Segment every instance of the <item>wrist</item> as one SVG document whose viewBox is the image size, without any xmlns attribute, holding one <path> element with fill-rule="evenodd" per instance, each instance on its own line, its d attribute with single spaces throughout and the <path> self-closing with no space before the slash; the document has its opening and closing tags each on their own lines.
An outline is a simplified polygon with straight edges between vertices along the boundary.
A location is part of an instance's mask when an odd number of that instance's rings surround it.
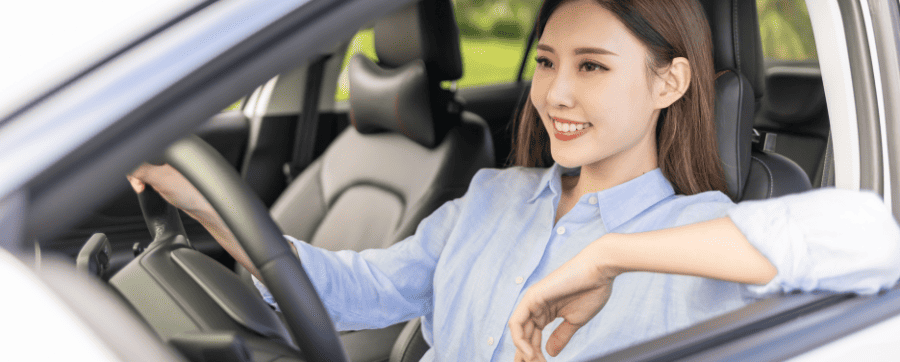
<svg viewBox="0 0 900 362">
<path fill-rule="evenodd" d="M 617 256 L 616 248 L 622 238 L 622 234 L 609 233 L 598 239 L 589 246 L 591 250 L 592 256 L 591 260 L 596 260 L 595 266 L 599 275 L 604 279 L 611 280 L 628 270 L 625 267 Z"/>
</svg>

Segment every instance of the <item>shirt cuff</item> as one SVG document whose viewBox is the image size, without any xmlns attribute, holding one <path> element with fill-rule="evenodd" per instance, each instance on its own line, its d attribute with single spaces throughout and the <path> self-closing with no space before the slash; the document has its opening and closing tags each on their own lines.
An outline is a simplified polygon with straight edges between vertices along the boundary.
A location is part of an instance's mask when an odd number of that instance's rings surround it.
<svg viewBox="0 0 900 362">
<path fill-rule="evenodd" d="M 835 189 L 821 189 L 767 200 L 742 202 L 728 211 L 728 215 L 752 245 L 778 269 L 778 275 L 764 286 L 747 286 L 746 290 L 756 298 L 798 290 L 806 292 L 813 291 L 852 292 L 871 295 L 882 289 L 893 287 L 900 275 L 900 229 L 880 197 L 874 193 Z"/>
<path fill-rule="evenodd" d="M 265 302 L 272 306 L 275 310 L 280 312 L 280 308 L 275 301 L 271 293 L 268 289 L 256 276 L 251 274 L 251 277 L 254 285 L 257 289 Z M 299 244 L 303 243 L 289 236 L 285 236 L 285 239 L 290 242 L 294 245 L 297 251 L 302 250 Z"/>
</svg>

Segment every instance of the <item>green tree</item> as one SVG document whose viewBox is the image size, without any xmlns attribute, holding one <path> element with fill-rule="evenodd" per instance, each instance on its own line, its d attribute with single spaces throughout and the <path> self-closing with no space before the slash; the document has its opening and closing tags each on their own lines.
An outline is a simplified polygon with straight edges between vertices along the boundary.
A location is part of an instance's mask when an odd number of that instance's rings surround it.
<svg viewBox="0 0 900 362">
<path fill-rule="evenodd" d="M 807 9 L 804 0 L 758 0 L 757 4 L 760 24 L 760 30 L 763 49 L 766 58 L 772 59 L 802 61 L 817 59 L 815 43 Z"/>
<path fill-rule="evenodd" d="M 487 37 L 509 39 L 521 39 L 527 36 L 536 15 L 536 2 L 532 0 L 454 0 L 457 21 L 462 37 L 478 38 Z"/>
</svg>

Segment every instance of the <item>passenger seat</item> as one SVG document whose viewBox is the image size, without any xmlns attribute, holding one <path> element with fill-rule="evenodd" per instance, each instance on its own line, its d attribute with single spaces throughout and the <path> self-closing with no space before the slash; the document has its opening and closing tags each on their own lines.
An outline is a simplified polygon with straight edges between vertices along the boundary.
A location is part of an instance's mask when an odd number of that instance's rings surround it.
<svg viewBox="0 0 900 362">
<path fill-rule="evenodd" d="M 489 129 L 481 118 L 460 108 L 452 92 L 442 89 L 441 81 L 458 79 L 463 73 L 458 34 L 450 0 L 430 1 L 417 2 L 378 22 L 373 31 L 378 64 L 359 54 L 352 58 L 348 70 L 350 85 L 350 126 L 337 137 L 320 158 L 312 163 L 285 191 L 271 207 L 272 216 L 283 232 L 313 245 L 332 250 L 359 250 L 387 247 L 413 234 L 419 222 L 445 202 L 463 195 L 476 171 L 494 165 L 495 157 Z M 402 324 L 383 330 L 341 334 L 352 361 L 386 360 Z"/>
</svg>

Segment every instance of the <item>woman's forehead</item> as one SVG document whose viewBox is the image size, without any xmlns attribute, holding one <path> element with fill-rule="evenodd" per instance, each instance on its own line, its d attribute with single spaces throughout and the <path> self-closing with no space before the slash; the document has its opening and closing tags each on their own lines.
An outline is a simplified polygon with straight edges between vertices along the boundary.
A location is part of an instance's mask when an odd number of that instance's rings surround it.
<svg viewBox="0 0 900 362">
<path fill-rule="evenodd" d="M 588 47 L 603 48 L 620 55 L 634 51 L 639 51 L 641 46 L 640 42 L 614 14 L 600 5 L 594 0 L 574 0 L 564 2 L 553 12 L 544 28 L 539 43 L 560 51 L 571 52 L 575 49 Z"/>
</svg>

